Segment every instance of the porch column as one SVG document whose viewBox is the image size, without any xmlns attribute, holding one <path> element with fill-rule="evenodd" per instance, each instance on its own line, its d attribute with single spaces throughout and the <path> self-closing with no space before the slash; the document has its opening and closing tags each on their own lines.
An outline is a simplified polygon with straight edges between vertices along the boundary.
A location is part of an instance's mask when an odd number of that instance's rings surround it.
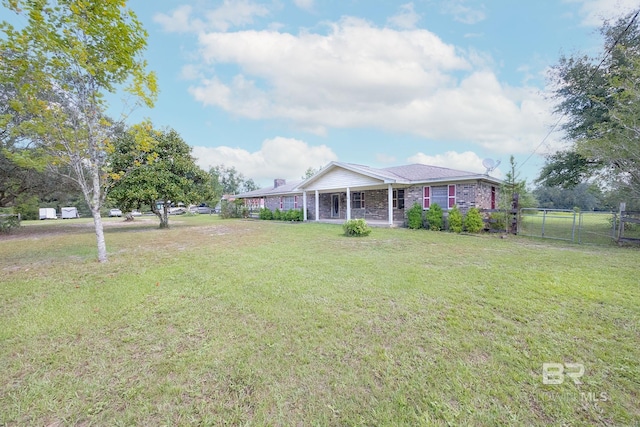
<svg viewBox="0 0 640 427">
<path fill-rule="evenodd" d="M 346 219 L 347 221 L 351 219 L 351 213 L 350 194 L 350 189 L 348 186 L 346 189 Z"/>
<path fill-rule="evenodd" d="M 392 184 L 388 184 L 388 222 L 390 226 L 393 226 L 393 191 Z"/>
<path fill-rule="evenodd" d="M 315 190 L 315 221 L 318 222 L 319 222 L 320 219 L 319 214 L 319 191 L 317 190 Z"/>
<path fill-rule="evenodd" d="M 303 221 L 307 222 L 307 192 L 305 191 L 303 191 Z"/>
</svg>

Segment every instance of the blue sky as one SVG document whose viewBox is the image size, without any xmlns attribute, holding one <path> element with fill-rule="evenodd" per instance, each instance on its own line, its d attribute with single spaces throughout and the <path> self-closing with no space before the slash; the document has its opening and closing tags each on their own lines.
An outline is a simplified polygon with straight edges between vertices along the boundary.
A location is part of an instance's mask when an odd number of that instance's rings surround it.
<svg viewBox="0 0 640 427">
<path fill-rule="evenodd" d="M 522 177 L 531 182 L 544 162 L 543 155 L 562 147 L 562 134 L 556 130 L 542 143 L 558 117 L 554 115 L 546 75 L 562 53 L 598 54 L 602 49 L 598 30 L 604 18 L 614 18 L 639 6 L 638 0 L 416 0 L 409 2 L 382 0 L 225 0 L 221 1 L 131 0 L 129 4 L 150 34 L 146 56 L 150 68 L 158 73 L 160 92 L 155 109 L 136 111 L 131 122 L 148 116 L 156 127 L 171 126 L 192 146 L 199 165 L 205 169 L 220 164 L 234 167 L 263 186 L 271 184 L 274 178 L 300 179 L 308 167 L 318 168 L 333 160 L 383 167 L 412 163 L 424 163 L 483 173 L 482 158 L 501 159 L 503 163 L 492 175 L 503 176 L 510 154 L 515 156 Z"/>
</svg>

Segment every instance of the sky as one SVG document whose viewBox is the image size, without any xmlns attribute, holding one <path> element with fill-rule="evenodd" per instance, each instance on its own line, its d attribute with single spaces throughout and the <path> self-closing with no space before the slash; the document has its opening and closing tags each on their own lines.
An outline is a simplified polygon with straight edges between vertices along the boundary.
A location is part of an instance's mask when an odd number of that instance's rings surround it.
<svg viewBox="0 0 640 427">
<path fill-rule="evenodd" d="M 639 0 L 415 0 L 411 2 L 384 0 L 129 0 L 128 5 L 135 12 L 149 34 L 146 56 L 150 69 L 157 73 L 160 91 L 155 108 L 137 111 L 128 119 L 134 122 L 149 117 L 156 128 L 170 127 L 176 130 L 190 146 L 199 166 L 206 170 L 215 165 L 232 166 L 261 186 L 270 186 L 275 178 L 299 181 L 309 167 L 317 169 L 334 160 L 381 168 L 419 162 L 484 174 L 483 158 L 502 162 L 490 175 L 504 178 L 511 154 L 515 157 L 520 177 L 532 183 L 544 162 L 544 156 L 564 147 L 562 133 L 555 125 L 563 119 L 554 113 L 549 72 L 562 55 L 581 53 L 596 56 L 602 54 L 602 40 L 598 31 L 604 19 L 614 19 L 640 6 Z"/>
</svg>

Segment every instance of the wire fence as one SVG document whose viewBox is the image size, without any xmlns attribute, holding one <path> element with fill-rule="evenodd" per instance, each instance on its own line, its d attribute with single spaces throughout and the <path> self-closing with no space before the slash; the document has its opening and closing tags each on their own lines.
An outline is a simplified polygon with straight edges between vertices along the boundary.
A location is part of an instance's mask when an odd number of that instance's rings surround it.
<svg viewBox="0 0 640 427">
<path fill-rule="evenodd" d="M 578 212 L 571 210 L 565 210 L 530 208 L 522 208 L 520 212 L 520 220 L 518 226 L 518 234 L 526 236 L 546 238 L 569 241 L 581 244 L 609 244 L 615 241 L 618 221 L 616 212 Z"/>
</svg>

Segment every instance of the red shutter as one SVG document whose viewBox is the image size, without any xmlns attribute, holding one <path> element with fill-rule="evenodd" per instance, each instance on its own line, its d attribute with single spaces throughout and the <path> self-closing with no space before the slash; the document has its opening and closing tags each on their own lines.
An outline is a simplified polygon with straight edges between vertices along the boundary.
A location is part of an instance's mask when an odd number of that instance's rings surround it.
<svg viewBox="0 0 640 427">
<path fill-rule="evenodd" d="M 283 198 L 281 195 L 280 200 L 280 208 L 282 211 L 283 207 Z"/>
<path fill-rule="evenodd" d="M 423 202 L 423 209 L 428 209 L 430 206 L 430 187 L 424 187 Z"/>
<path fill-rule="evenodd" d="M 449 185 L 448 188 L 448 208 L 453 208 L 453 207 L 456 203 L 456 185 Z"/>
<path fill-rule="evenodd" d="M 294 209 L 297 209 L 298 207 L 298 196 L 296 196 L 298 195 L 294 196 Z"/>
<path fill-rule="evenodd" d="M 491 188 L 491 209 L 495 209 L 496 203 L 496 189 L 493 185 Z"/>
</svg>

